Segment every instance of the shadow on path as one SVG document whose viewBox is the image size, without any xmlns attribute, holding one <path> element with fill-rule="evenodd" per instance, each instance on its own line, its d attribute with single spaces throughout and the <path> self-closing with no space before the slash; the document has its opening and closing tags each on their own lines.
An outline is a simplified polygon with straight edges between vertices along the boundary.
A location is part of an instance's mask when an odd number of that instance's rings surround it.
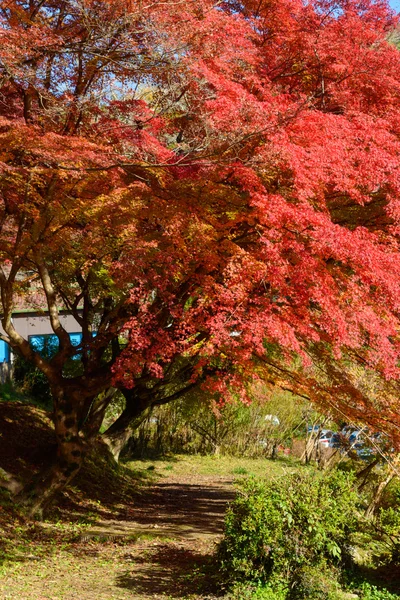
<svg viewBox="0 0 400 600">
<path fill-rule="evenodd" d="M 151 496 L 147 496 L 145 503 L 139 502 L 135 503 L 134 516 L 135 521 L 141 524 L 156 524 L 181 525 L 204 534 L 219 534 L 222 530 L 227 503 L 234 498 L 234 490 L 226 485 L 211 485 L 171 483 L 157 483 L 153 488 Z"/>
<path fill-rule="evenodd" d="M 217 581 L 216 574 L 212 569 L 211 558 L 193 550 L 166 545 L 161 545 L 147 558 L 138 558 L 133 562 L 132 567 L 118 576 L 116 582 L 116 586 L 122 588 L 130 590 L 137 598 L 153 598 L 166 596 L 173 599 L 186 598 L 192 594 L 200 594 L 202 598 L 211 600 L 222 596 L 217 592 Z"/>
<path fill-rule="evenodd" d="M 162 482 L 153 486 L 144 497 L 138 500 L 133 509 L 131 526 L 139 530 L 152 532 L 152 541 L 143 552 L 132 552 L 125 555 L 126 566 L 116 578 L 115 586 L 131 591 L 134 598 L 168 598 L 175 599 L 193 597 L 211 600 L 222 596 L 218 591 L 219 578 L 215 566 L 215 544 L 222 534 L 224 517 L 227 504 L 234 496 L 234 491 L 229 482 L 211 482 L 206 480 L 194 483 Z M 155 541 L 156 536 L 163 538 Z"/>
<path fill-rule="evenodd" d="M 227 505 L 234 497 L 234 490 L 226 484 L 217 485 L 206 482 L 202 484 L 193 484 L 170 482 L 162 482 L 148 488 L 145 495 L 135 498 L 131 506 L 121 511 L 119 515 L 99 521 L 81 536 L 84 540 L 95 539 L 101 540 L 127 538 L 133 538 L 147 534 L 155 538 L 163 538 L 195 540 L 199 538 L 211 540 L 222 533 L 224 517 Z"/>
</svg>

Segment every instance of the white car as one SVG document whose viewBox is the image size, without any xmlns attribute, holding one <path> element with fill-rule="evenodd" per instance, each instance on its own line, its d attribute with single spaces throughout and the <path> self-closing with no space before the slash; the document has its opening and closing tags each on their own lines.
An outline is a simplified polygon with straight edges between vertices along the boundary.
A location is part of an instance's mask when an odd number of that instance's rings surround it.
<svg viewBox="0 0 400 600">
<path fill-rule="evenodd" d="M 331 446 L 331 440 L 334 435 L 334 433 L 332 430 L 322 429 L 319 434 L 318 444 L 323 448 L 327 448 Z"/>
</svg>

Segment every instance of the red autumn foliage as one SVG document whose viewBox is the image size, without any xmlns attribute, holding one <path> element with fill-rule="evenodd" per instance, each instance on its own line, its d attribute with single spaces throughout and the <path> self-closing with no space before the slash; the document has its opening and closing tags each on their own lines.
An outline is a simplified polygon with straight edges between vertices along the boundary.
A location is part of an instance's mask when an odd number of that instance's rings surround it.
<svg viewBox="0 0 400 600">
<path fill-rule="evenodd" d="M 113 384 L 127 389 L 148 386 L 156 393 L 161 381 L 171 382 L 178 361 L 185 362 L 185 383 L 207 379 L 210 389 L 221 394 L 236 393 L 249 378 L 259 377 L 291 386 L 322 403 L 331 402 L 350 417 L 363 417 L 396 435 L 400 424 L 394 392 L 388 404 L 383 381 L 399 379 L 399 340 L 400 258 L 398 241 L 400 210 L 399 143 L 400 123 L 400 53 L 388 39 L 397 21 L 385 2 L 369 0 L 288 0 L 165 2 L 50 1 L 14 0 L 2 4 L 0 14 L 0 149 L 2 298 L 4 339 L 47 373 L 61 418 L 56 428 L 60 441 L 65 432 L 65 403 L 74 410 L 76 437 L 84 435 L 77 422 L 90 422 L 95 396 Z M 52 324 L 60 343 L 57 356 L 48 364 L 14 331 L 10 317 L 16 300 L 33 292 L 45 297 Z M 83 374 L 71 380 L 63 375 L 64 360 L 76 353 L 57 317 L 61 300 L 82 326 Z M 354 364 L 380 376 L 382 393 L 369 395 L 352 374 Z"/>
</svg>

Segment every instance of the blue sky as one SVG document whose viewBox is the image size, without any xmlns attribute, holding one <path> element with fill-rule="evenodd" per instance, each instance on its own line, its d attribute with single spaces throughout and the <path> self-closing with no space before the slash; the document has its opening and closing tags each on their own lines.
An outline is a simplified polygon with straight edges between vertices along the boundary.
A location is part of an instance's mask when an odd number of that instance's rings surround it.
<svg viewBox="0 0 400 600">
<path fill-rule="evenodd" d="M 389 2 L 390 6 L 398 12 L 400 12 L 400 0 L 389 0 Z"/>
</svg>

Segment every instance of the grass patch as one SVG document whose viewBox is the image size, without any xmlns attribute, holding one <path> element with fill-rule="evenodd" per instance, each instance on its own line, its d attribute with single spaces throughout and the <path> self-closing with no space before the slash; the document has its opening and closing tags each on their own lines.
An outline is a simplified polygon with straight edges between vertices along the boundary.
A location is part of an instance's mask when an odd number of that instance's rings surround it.
<svg viewBox="0 0 400 600">
<path fill-rule="evenodd" d="M 50 407 L 29 395 L 23 392 L 16 384 L 10 381 L 0 385 L 0 402 L 9 403 L 21 403 L 35 407 L 43 410 L 47 412 L 51 411 Z"/>
<path fill-rule="evenodd" d="M 272 460 L 261 458 L 254 459 L 225 456 L 176 455 L 171 465 L 171 458 L 150 459 L 151 461 L 145 459 L 129 460 L 123 464 L 139 477 L 146 477 L 145 472 L 149 472 L 149 462 L 155 477 L 165 477 L 165 472 L 173 472 L 173 477 L 184 477 L 188 478 L 214 476 L 231 480 L 233 475 L 238 475 L 264 477 L 278 477 L 286 473 L 292 472 L 298 469 L 307 468 L 300 465 L 299 461 L 293 458 L 287 458 Z"/>
<path fill-rule="evenodd" d="M 239 466 L 240 467 L 235 467 L 232 471 L 233 474 L 238 475 L 247 475 L 248 473 L 247 469 L 243 467 Z"/>
<path fill-rule="evenodd" d="M 10 381 L 4 384 L 0 384 L 0 402 L 21 402 L 30 403 L 31 401 L 18 390 Z"/>
</svg>

